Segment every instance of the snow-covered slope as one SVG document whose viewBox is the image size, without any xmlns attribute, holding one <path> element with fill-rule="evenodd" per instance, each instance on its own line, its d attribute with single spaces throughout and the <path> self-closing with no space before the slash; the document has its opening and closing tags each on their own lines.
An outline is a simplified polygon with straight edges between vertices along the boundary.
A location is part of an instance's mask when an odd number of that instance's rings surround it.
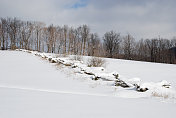
<svg viewBox="0 0 176 118">
<path fill-rule="evenodd" d="M 114 66 L 118 68 L 118 61 L 120 60 L 115 60 L 113 64 L 113 59 L 106 59 L 106 60 L 108 64 L 109 68 L 97 67 L 88 67 L 87 64 L 88 59 L 90 61 L 91 57 L 84 56 L 82 61 L 76 60 L 75 61 L 75 56 L 70 55 L 70 56 L 59 55 L 50 53 L 39 53 L 41 52 L 22 50 L 17 50 L 29 53 L 30 53 L 39 57 L 52 63 L 56 63 L 60 70 L 64 70 L 64 72 L 82 80 L 87 80 L 85 81 L 94 82 L 91 80 L 97 80 L 94 83 L 107 86 L 115 89 L 115 91 L 118 87 L 118 90 L 113 93 L 115 96 L 131 98 L 148 97 L 154 96 L 157 97 L 171 98 L 175 99 L 176 97 L 176 90 L 174 82 L 172 83 L 171 83 L 166 80 L 158 81 L 158 82 L 142 80 L 139 78 L 128 78 L 123 75 L 120 72 L 120 74 L 116 71 L 114 71 L 118 69 L 112 69 Z M 137 72 L 135 71 L 131 71 L 131 69 L 126 66 L 125 70 L 129 73 L 133 72 Z M 145 67 L 145 63 L 140 62 L 136 62 L 139 67 L 139 65 Z M 129 63 L 129 67 L 131 63 L 135 64 L 135 61 L 126 61 Z M 140 73 L 143 73 L 145 76 L 146 72 L 144 71 Z M 124 70 L 123 66 L 121 70 Z M 151 70 L 149 73 L 153 73 Z M 140 93 L 138 92 L 146 92 L 144 93 Z M 151 64 L 153 63 L 149 63 L 147 64 Z M 108 63 L 111 62 L 111 64 Z M 153 66 L 156 68 L 155 66 L 157 65 Z M 123 89 L 126 88 L 128 89 Z"/>
<path fill-rule="evenodd" d="M 121 117 L 125 118 L 132 117 L 141 117 L 145 118 L 152 117 L 150 118 L 158 117 L 162 118 L 169 117 L 175 117 L 176 115 L 175 111 L 176 107 L 175 103 L 175 99 L 171 99 L 167 100 L 163 98 L 159 98 L 147 97 L 148 95 L 145 91 L 145 93 L 138 92 L 130 88 L 118 88 L 111 86 L 107 83 L 100 81 L 94 81 L 82 75 L 78 75 L 74 73 L 68 68 L 63 68 L 59 69 L 55 64 L 48 63 L 48 61 L 38 57 L 32 54 L 20 51 L 0 51 L 0 118 L 44 118 L 56 118 L 60 117 L 69 118 L 91 118 L 89 117 L 98 118 L 110 118 Z M 130 76 L 130 68 L 126 67 L 127 72 L 126 74 L 122 71 L 118 71 L 118 68 L 115 64 L 122 60 L 117 60 L 117 62 L 112 61 L 108 61 L 109 65 L 106 66 L 109 71 L 115 70 L 124 76 L 134 77 L 139 77 L 142 79 L 143 76 L 136 75 Z M 167 79 L 173 81 L 175 74 L 170 75 L 170 71 L 167 76 L 171 79 Z M 167 69 L 174 68 L 173 65 L 168 65 Z M 125 71 L 122 64 L 120 68 Z M 145 81 L 152 81 L 145 78 L 144 82 Z M 163 79 L 159 79 L 155 81 L 161 80 Z M 152 67 L 155 68 L 154 64 Z M 130 62 L 128 62 L 130 67 Z M 145 72 L 142 73 L 145 75 Z"/>
<path fill-rule="evenodd" d="M 106 64 L 106 68 L 109 70 L 113 71 L 114 70 L 118 71 L 119 73 L 127 78 L 133 78 L 137 77 L 142 79 L 144 81 L 149 81 L 158 82 L 162 80 L 166 80 L 170 82 L 175 84 L 176 86 L 176 65 L 172 64 L 168 64 L 152 63 L 148 62 L 132 61 L 127 60 L 113 59 L 108 59 L 108 58 L 106 59 L 108 64 Z"/>
</svg>

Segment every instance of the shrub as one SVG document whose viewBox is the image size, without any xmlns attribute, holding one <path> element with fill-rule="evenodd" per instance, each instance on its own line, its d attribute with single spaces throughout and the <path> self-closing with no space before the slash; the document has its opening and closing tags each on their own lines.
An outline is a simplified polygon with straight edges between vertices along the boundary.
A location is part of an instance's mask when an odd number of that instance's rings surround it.
<svg viewBox="0 0 176 118">
<path fill-rule="evenodd" d="M 56 54 L 55 56 L 54 54 L 54 58 L 64 57 L 68 57 L 68 55 L 66 54 Z"/>
<path fill-rule="evenodd" d="M 82 59 L 84 58 L 80 55 L 73 55 L 75 56 L 71 57 L 71 60 L 80 61 L 84 60 Z"/>
<path fill-rule="evenodd" d="M 88 59 L 87 64 L 88 67 L 101 67 L 105 64 L 105 60 L 99 57 L 90 57 L 92 58 Z"/>
<path fill-rule="evenodd" d="M 157 97 L 161 97 L 165 99 L 169 98 L 169 94 L 164 93 L 160 93 L 155 91 L 153 93 L 152 91 L 152 96 Z"/>
</svg>

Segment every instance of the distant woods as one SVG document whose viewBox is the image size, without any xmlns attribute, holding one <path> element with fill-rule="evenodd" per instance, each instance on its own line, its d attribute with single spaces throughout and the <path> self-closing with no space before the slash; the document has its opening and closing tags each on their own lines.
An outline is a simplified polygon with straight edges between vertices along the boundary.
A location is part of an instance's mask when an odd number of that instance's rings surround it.
<svg viewBox="0 0 176 118">
<path fill-rule="evenodd" d="M 167 63 L 176 64 L 176 38 L 168 39 L 159 38 L 147 39 L 135 40 L 133 36 L 129 34 L 125 36 L 121 36 L 120 33 L 113 31 L 106 32 L 103 37 L 99 37 L 97 33 L 92 33 L 90 29 L 87 25 L 82 25 L 78 27 L 70 27 L 66 25 L 62 26 L 53 26 L 55 25 L 46 26 L 44 23 L 40 22 L 22 21 L 16 18 L 0 18 L 0 49 L 3 50 L 12 49 L 12 50 L 20 48 L 25 49 L 31 50 L 35 50 L 41 52 L 55 53 L 73 55 L 83 55 L 103 57 L 114 58 L 133 60 L 142 61 L 154 62 L 163 63 Z"/>
</svg>

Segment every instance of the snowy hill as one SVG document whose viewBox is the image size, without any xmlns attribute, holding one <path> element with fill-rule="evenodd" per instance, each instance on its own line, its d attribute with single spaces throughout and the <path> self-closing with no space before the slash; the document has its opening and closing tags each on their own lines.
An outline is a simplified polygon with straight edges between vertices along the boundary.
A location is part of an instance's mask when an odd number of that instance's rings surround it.
<svg viewBox="0 0 176 118">
<path fill-rule="evenodd" d="M 104 71 L 102 68 L 87 68 L 84 64 L 69 60 L 69 57 L 58 57 L 52 54 L 33 52 L 28 53 L 24 51 L 0 51 L 0 118 L 40 118 L 38 117 L 47 118 L 56 118 L 60 117 L 69 118 L 91 118 L 89 117 L 98 118 L 107 118 L 124 117 L 122 118 L 135 117 L 152 118 L 157 117 L 162 118 L 169 117 L 173 117 L 176 115 L 175 111 L 176 107 L 175 102 L 176 101 L 175 94 L 176 96 L 175 87 L 176 69 L 175 65 L 159 64 L 111 59 L 106 59 L 107 64 Z M 126 88 L 119 87 L 114 86 L 115 78 L 112 77 L 117 71 L 121 79 L 131 85 L 135 80 L 139 80 L 141 86 L 145 86 L 149 87 L 149 90 L 145 92 L 137 92 L 134 87 Z M 65 64 L 74 64 L 70 66 L 65 66 L 61 64 L 51 63 L 47 62 L 49 58 L 56 61 L 60 61 Z M 106 81 L 101 79 L 97 81 L 90 79 L 94 76 L 110 79 Z M 166 96 L 167 96 L 166 100 L 163 96 L 158 97 L 152 96 L 152 92 Z M 170 88 L 165 88 L 161 86 L 168 83 L 172 83 Z M 86 75 L 82 72 L 92 73 L 95 75 Z M 73 69 L 73 65 L 77 67 Z M 83 58 L 86 60 L 87 56 Z"/>
<path fill-rule="evenodd" d="M 148 62 L 132 61 L 127 60 L 113 59 L 106 59 L 108 63 L 106 67 L 107 69 L 112 71 L 115 70 L 117 71 L 123 75 L 128 78 L 132 78 L 136 77 L 140 78 L 144 81 L 150 81 L 157 82 L 162 80 L 166 80 L 170 82 L 175 83 L 176 86 L 176 65 L 172 64 L 168 64 L 152 63 Z"/>
</svg>

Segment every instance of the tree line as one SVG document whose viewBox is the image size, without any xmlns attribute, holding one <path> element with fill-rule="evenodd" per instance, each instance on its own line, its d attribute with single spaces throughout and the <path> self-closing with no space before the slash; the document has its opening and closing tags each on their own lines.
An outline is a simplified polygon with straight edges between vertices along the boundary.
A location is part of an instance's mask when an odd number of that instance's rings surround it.
<svg viewBox="0 0 176 118">
<path fill-rule="evenodd" d="M 76 55 L 83 55 L 104 57 L 125 59 L 132 60 L 154 62 L 163 63 L 167 63 L 176 64 L 176 38 L 169 39 L 165 39 L 158 37 L 159 38 L 147 39 L 135 40 L 133 36 L 129 34 L 125 36 L 121 36 L 121 34 L 112 30 L 113 31 L 106 32 L 103 37 L 99 37 L 97 33 L 92 33 L 89 26 L 85 25 L 81 25 L 77 27 L 70 27 L 66 25 L 62 26 L 55 26 L 52 24 L 48 26 L 41 22 L 29 21 L 23 21 L 16 18 L 0 18 L 0 49 L 2 50 L 13 49 L 11 50 L 17 49 L 21 49 L 34 50 L 42 52 L 55 53 L 61 54 Z"/>
</svg>

